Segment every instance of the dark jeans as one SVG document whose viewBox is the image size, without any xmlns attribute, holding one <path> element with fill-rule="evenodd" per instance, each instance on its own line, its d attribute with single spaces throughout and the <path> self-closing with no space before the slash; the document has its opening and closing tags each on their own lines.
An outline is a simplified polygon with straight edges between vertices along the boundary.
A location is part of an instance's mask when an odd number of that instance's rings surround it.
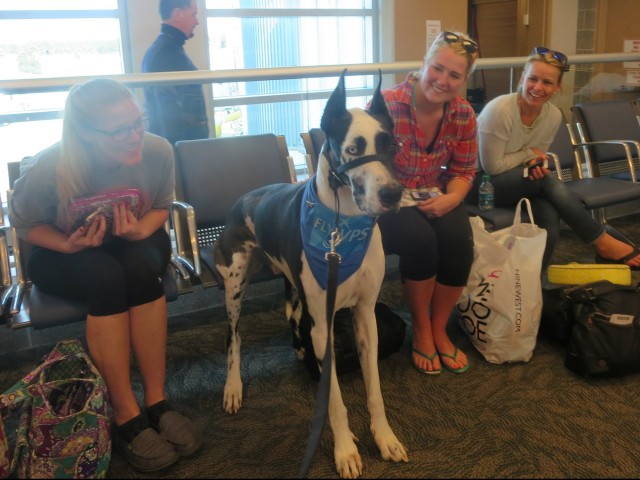
<svg viewBox="0 0 640 480">
<path fill-rule="evenodd" d="M 559 236 L 560 220 L 564 221 L 584 243 L 592 244 L 604 231 L 604 227 L 595 220 L 576 195 L 571 192 L 569 188 L 552 173 L 539 180 L 531 180 L 523 177 L 523 167 L 517 167 L 501 174 L 490 177 L 495 189 L 495 198 L 494 203 L 496 207 L 514 207 L 521 198 L 525 197 L 530 199 L 535 222 L 538 226 L 547 230 L 547 242 L 543 262 L 543 267 L 548 265 Z M 474 181 L 474 185 L 467 198 L 477 202 L 479 185 L 482 180 L 482 172 L 478 172 Z"/>
<path fill-rule="evenodd" d="M 473 260 L 473 236 L 466 207 L 462 204 L 440 218 L 429 219 L 415 207 L 402 207 L 399 212 L 389 212 L 379 217 L 379 222 L 385 254 L 399 254 L 399 268 L 402 279 L 419 281 L 431 278 L 435 275 L 438 282 L 448 286 L 462 286 L 466 285 Z"/>
<path fill-rule="evenodd" d="M 167 268 L 170 257 L 170 240 L 165 228 L 161 228 L 145 240 L 131 242 L 120 239 L 114 239 L 99 247 L 87 249 L 73 254 L 64 254 L 40 247 L 35 247 L 29 256 L 27 266 L 28 273 L 33 282 L 44 292 L 65 298 L 88 302 L 90 316 L 107 316 L 125 312 L 131 307 L 152 302 L 165 294 L 162 279 Z"/>
</svg>

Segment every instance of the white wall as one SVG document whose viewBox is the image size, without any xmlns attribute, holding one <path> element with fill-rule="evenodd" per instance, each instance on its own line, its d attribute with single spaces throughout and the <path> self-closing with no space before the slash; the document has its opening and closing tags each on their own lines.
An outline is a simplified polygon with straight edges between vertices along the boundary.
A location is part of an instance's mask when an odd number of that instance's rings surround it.
<svg viewBox="0 0 640 480">
<path fill-rule="evenodd" d="M 578 6 L 579 0 L 551 0 L 550 11 L 546 28 L 546 32 L 548 39 L 546 46 L 559 51 L 567 55 L 572 55 L 576 53 L 577 39 L 578 15 Z M 568 120 L 570 120 L 570 108 L 574 102 L 573 98 L 575 74 L 575 68 L 564 74 L 562 84 L 562 90 L 554 99 L 553 103 L 563 111 Z"/>
</svg>

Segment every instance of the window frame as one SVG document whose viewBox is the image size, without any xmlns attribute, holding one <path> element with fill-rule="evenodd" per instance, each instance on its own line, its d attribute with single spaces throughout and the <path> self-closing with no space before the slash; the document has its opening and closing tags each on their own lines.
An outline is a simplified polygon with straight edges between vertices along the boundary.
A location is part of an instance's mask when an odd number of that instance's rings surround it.
<svg viewBox="0 0 640 480">
<path fill-rule="evenodd" d="M 303 17 L 359 18 L 370 24 L 370 32 L 364 33 L 371 38 L 371 44 L 366 46 L 371 49 L 371 63 L 380 63 L 383 55 L 380 39 L 381 25 L 380 20 L 383 7 L 381 0 L 371 0 L 368 7 L 356 8 L 277 8 L 272 9 L 262 8 L 204 8 L 204 23 L 208 25 L 211 19 L 228 18 L 240 19 L 255 18 L 291 18 L 295 19 Z M 321 100 L 328 99 L 335 87 L 317 90 L 309 90 L 305 88 L 279 93 L 263 93 L 258 95 L 246 94 L 238 96 L 216 96 L 212 84 L 206 95 L 211 97 L 212 102 L 210 119 L 212 131 L 216 131 L 220 127 L 215 123 L 216 112 L 226 108 L 245 108 L 252 105 L 276 104 L 286 102 L 307 102 L 311 100 Z M 347 89 L 347 97 L 356 97 L 368 99 L 372 96 L 377 80 L 374 75 L 362 75 L 366 79 L 364 84 L 356 88 Z M 216 68 L 212 61 L 209 51 L 207 61 L 211 70 Z M 207 27 L 207 43 L 211 39 Z M 294 67 L 304 67 L 304 65 L 290 65 Z M 241 68 L 237 70 L 249 70 L 252 68 Z"/>
</svg>

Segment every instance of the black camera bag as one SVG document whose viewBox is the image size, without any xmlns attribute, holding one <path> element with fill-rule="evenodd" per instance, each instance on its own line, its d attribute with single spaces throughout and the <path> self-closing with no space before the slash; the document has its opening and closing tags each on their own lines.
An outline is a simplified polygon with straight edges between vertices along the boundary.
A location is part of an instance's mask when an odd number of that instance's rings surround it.
<svg viewBox="0 0 640 480">
<path fill-rule="evenodd" d="M 565 289 L 566 299 L 571 305 L 571 311 L 573 322 L 565 364 L 567 368 L 580 375 L 589 376 L 611 377 L 640 372 L 640 290 L 638 286 L 622 286 L 604 280 Z"/>
</svg>

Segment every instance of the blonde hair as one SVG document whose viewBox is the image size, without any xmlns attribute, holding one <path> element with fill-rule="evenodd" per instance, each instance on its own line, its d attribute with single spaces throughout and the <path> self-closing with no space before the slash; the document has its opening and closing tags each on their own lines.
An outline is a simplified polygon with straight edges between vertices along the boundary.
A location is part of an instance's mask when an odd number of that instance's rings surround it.
<svg viewBox="0 0 640 480">
<path fill-rule="evenodd" d="M 475 62 L 479 54 L 479 48 L 473 53 L 469 53 L 464 47 L 461 41 L 457 41 L 449 43 L 445 39 L 445 33 L 452 33 L 459 37 L 463 41 L 471 42 L 475 44 L 476 42 L 470 39 L 465 33 L 452 31 L 450 32 L 442 32 L 434 41 L 431 45 L 425 56 L 424 62 L 425 66 L 442 48 L 447 47 L 451 49 L 456 53 L 463 56 L 467 59 L 467 76 L 469 76 L 473 71 L 475 67 Z"/>
<path fill-rule="evenodd" d="M 65 104 L 61 144 L 61 156 L 57 166 L 56 174 L 57 190 L 59 202 L 59 211 L 62 216 L 71 200 L 81 195 L 91 194 L 88 182 L 89 172 L 92 167 L 91 162 L 91 152 L 92 146 L 80 135 L 79 130 L 85 127 L 95 127 L 99 119 L 108 107 L 129 100 L 136 102 L 132 92 L 122 84 L 114 80 L 106 78 L 98 78 L 73 86 L 70 90 Z"/>
<path fill-rule="evenodd" d="M 558 80 L 558 84 L 562 82 L 563 75 L 566 69 L 558 60 L 554 58 L 549 56 L 549 54 L 531 54 L 527 59 L 523 71 L 523 75 L 529 65 L 535 62 L 540 62 L 548 64 L 557 68 L 560 73 Z"/>
</svg>

